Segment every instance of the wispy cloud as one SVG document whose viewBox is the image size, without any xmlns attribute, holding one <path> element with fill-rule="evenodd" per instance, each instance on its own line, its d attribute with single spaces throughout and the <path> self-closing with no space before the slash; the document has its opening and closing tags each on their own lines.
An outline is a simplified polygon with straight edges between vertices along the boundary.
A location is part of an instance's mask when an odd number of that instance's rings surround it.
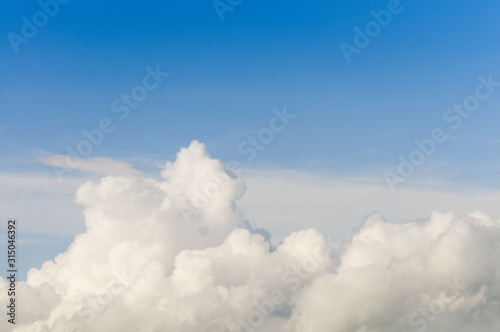
<svg viewBox="0 0 500 332">
<path fill-rule="evenodd" d="M 75 163 L 68 161 L 69 157 L 67 156 L 54 154 L 41 160 L 44 164 L 53 166 L 62 167 L 73 170 L 73 169 L 85 172 L 103 175 L 128 176 L 136 176 L 142 173 L 137 170 L 129 163 L 108 158 L 100 157 L 93 157 L 85 159 L 78 159 L 79 162 Z"/>
</svg>

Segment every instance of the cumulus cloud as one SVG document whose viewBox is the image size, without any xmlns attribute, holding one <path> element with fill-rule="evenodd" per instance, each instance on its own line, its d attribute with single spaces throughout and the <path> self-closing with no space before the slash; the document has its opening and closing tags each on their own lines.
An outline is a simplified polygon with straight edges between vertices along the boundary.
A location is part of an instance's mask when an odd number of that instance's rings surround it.
<svg viewBox="0 0 500 332">
<path fill-rule="evenodd" d="M 86 232 L 76 236 L 67 251 L 28 273 L 27 281 L 18 285 L 18 318 L 14 331 L 178 331 L 196 332 L 227 331 L 326 331 L 366 332 L 391 331 L 498 331 L 500 324 L 498 316 L 500 295 L 500 222 L 478 211 L 459 218 L 453 214 L 433 213 L 427 221 L 390 224 L 378 212 L 367 217 L 357 234 L 339 248 L 334 249 L 328 238 L 313 229 L 301 230 L 288 235 L 275 249 L 265 231 L 252 229 L 235 201 L 241 198 L 246 189 L 244 181 L 227 173 L 222 163 L 209 157 L 203 144 L 195 141 L 188 147 L 180 151 L 175 162 L 165 164 L 160 180 L 135 176 L 106 176 L 98 182 L 86 182 L 76 192 L 76 202 L 84 207 Z M 0 299 L 5 304 L 8 285 L 5 279 L 0 279 Z M 6 330 L 11 327 L 3 318 L 0 328 Z"/>
</svg>

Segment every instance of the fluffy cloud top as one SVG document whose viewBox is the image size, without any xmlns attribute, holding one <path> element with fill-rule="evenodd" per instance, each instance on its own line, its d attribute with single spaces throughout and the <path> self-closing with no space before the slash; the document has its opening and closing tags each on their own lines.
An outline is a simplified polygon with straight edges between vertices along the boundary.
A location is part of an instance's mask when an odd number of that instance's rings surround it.
<svg viewBox="0 0 500 332">
<path fill-rule="evenodd" d="M 175 162 L 165 164 L 161 181 L 138 177 L 107 176 L 98 183 L 87 182 L 77 190 L 76 202 L 84 207 L 87 232 L 77 235 L 67 251 L 29 272 L 27 282 L 18 284 L 18 319 L 13 331 L 180 331 L 195 332 L 228 331 L 315 331 L 377 332 L 398 331 L 498 331 L 500 327 L 500 261 L 500 222 L 478 212 L 459 218 L 451 214 L 434 213 L 427 222 L 419 223 L 389 224 L 378 213 L 368 217 L 359 232 L 339 249 L 334 249 L 323 235 L 312 229 L 292 233 L 276 248 L 272 247 L 265 233 L 252 229 L 235 203 L 245 192 L 244 181 L 228 174 L 222 163 L 209 157 L 203 144 L 194 141 L 189 147 L 180 151 Z M 5 304 L 8 285 L 5 279 L 0 279 L 0 300 Z M 13 327 L 3 319 L 0 328 L 5 331 Z"/>
</svg>

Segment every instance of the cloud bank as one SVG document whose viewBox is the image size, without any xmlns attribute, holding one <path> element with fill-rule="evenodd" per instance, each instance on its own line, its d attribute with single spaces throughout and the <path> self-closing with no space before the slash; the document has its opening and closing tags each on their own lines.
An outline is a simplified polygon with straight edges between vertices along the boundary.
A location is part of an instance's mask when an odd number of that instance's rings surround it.
<svg viewBox="0 0 500 332">
<path fill-rule="evenodd" d="M 388 224 L 378 212 L 367 217 L 359 231 L 339 249 L 334 247 L 325 236 L 313 229 L 302 230 L 289 235 L 274 249 L 265 231 L 252 229 L 235 201 L 242 197 L 246 188 L 242 179 L 227 171 L 221 162 L 210 158 L 203 144 L 195 141 L 178 153 L 176 161 L 166 163 L 159 180 L 134 176 L 105 176 L 99 183 L 87 182 L 76 192 L 76 202 L 84 207 L 86 233 L 77 235 L 67 251 L 28 273 L 27 281 L 18 284 L 18 319 L 13 331 L 179 331 L 196 332 L 229 331 L 294 331 L 301 332 L 344 331 L 348 332 L 435 331 L 498 331 L 500 327 L 500 260 L 500 222 L 478 211 L 463 217 L 435 212 L 424 223 Z M 8 283 L 0 278 L 0 300 L 6 304 Z M 4 318 L 0 323 L 0 330 L 12 329 Z"/>
</svg>

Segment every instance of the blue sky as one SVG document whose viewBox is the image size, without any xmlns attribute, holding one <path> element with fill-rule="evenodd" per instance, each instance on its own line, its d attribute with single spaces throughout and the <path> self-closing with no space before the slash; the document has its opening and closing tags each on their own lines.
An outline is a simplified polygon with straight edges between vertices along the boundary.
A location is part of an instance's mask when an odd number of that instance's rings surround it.
<svg viewBox="0 0 500 332">
<path fill-rule="evenodd" d="M 39 153 L 64 155 L 66 145 L 74 146 L 83 139 L 82 130 L 96 128 L 102 118 L 111 118 L 117 126 L 93 151 L 91 157 L 106 157 L 132 162 L 138 158 L 172 159 L 179 148 L 196 139 L 205 143 L 211 155 L 224 161 L 243 160 L 236 147 L 249 135 L 266 126 L 273 115 L 272 109 L 284 106 L 298 118 L 252 161 L 251 169 L 288 169 L 333 174 L 366 175 L 383 180 L 383 170 L 398 164 L 398 156 L 405 156 L 415 149 L 414 140 L 427 138 L 435 127 L 450 128 L 442 119 L 445 110 L 473 93 L 480 75 L 500 81 L 500 40 L 498 15 L 500 4 L 494 1 L 400 1 L 401 10 L 348 64 L 339 46 L 343 42 L 353 44 L 356 26 L 363 29 L 373 18 L 369 12 L 387 9 L 389 1 L 289 1 L 283 4 L 264 1 L 243 1 L 220 19 L 211 1 L 185 2 L 152 1 L 111 3 L 74 0 L 60 7 L 57 14 L 15 53 L 7 35 L 11 32 L 21 35 L 24 16 L 30 20 L 41 8 L 36 1 L 8 1 L 0 15 L 1 48 L 0 137 L 1 172 L 8 174 L 52 174 L 51 167 L 35 162 L 32 155 Z M 451 139 L 442 144 L 419 171 L 421 181 L 440 178 L 454 184 L 493 187 L 498 184 L 500 99 L 500 88 L 457 130 L 450 133 Z M 157 66 L 171 74 L 122 122 L 110 109 L 111 102 L 142 82 L 147 66 Z"/>
</svg>

